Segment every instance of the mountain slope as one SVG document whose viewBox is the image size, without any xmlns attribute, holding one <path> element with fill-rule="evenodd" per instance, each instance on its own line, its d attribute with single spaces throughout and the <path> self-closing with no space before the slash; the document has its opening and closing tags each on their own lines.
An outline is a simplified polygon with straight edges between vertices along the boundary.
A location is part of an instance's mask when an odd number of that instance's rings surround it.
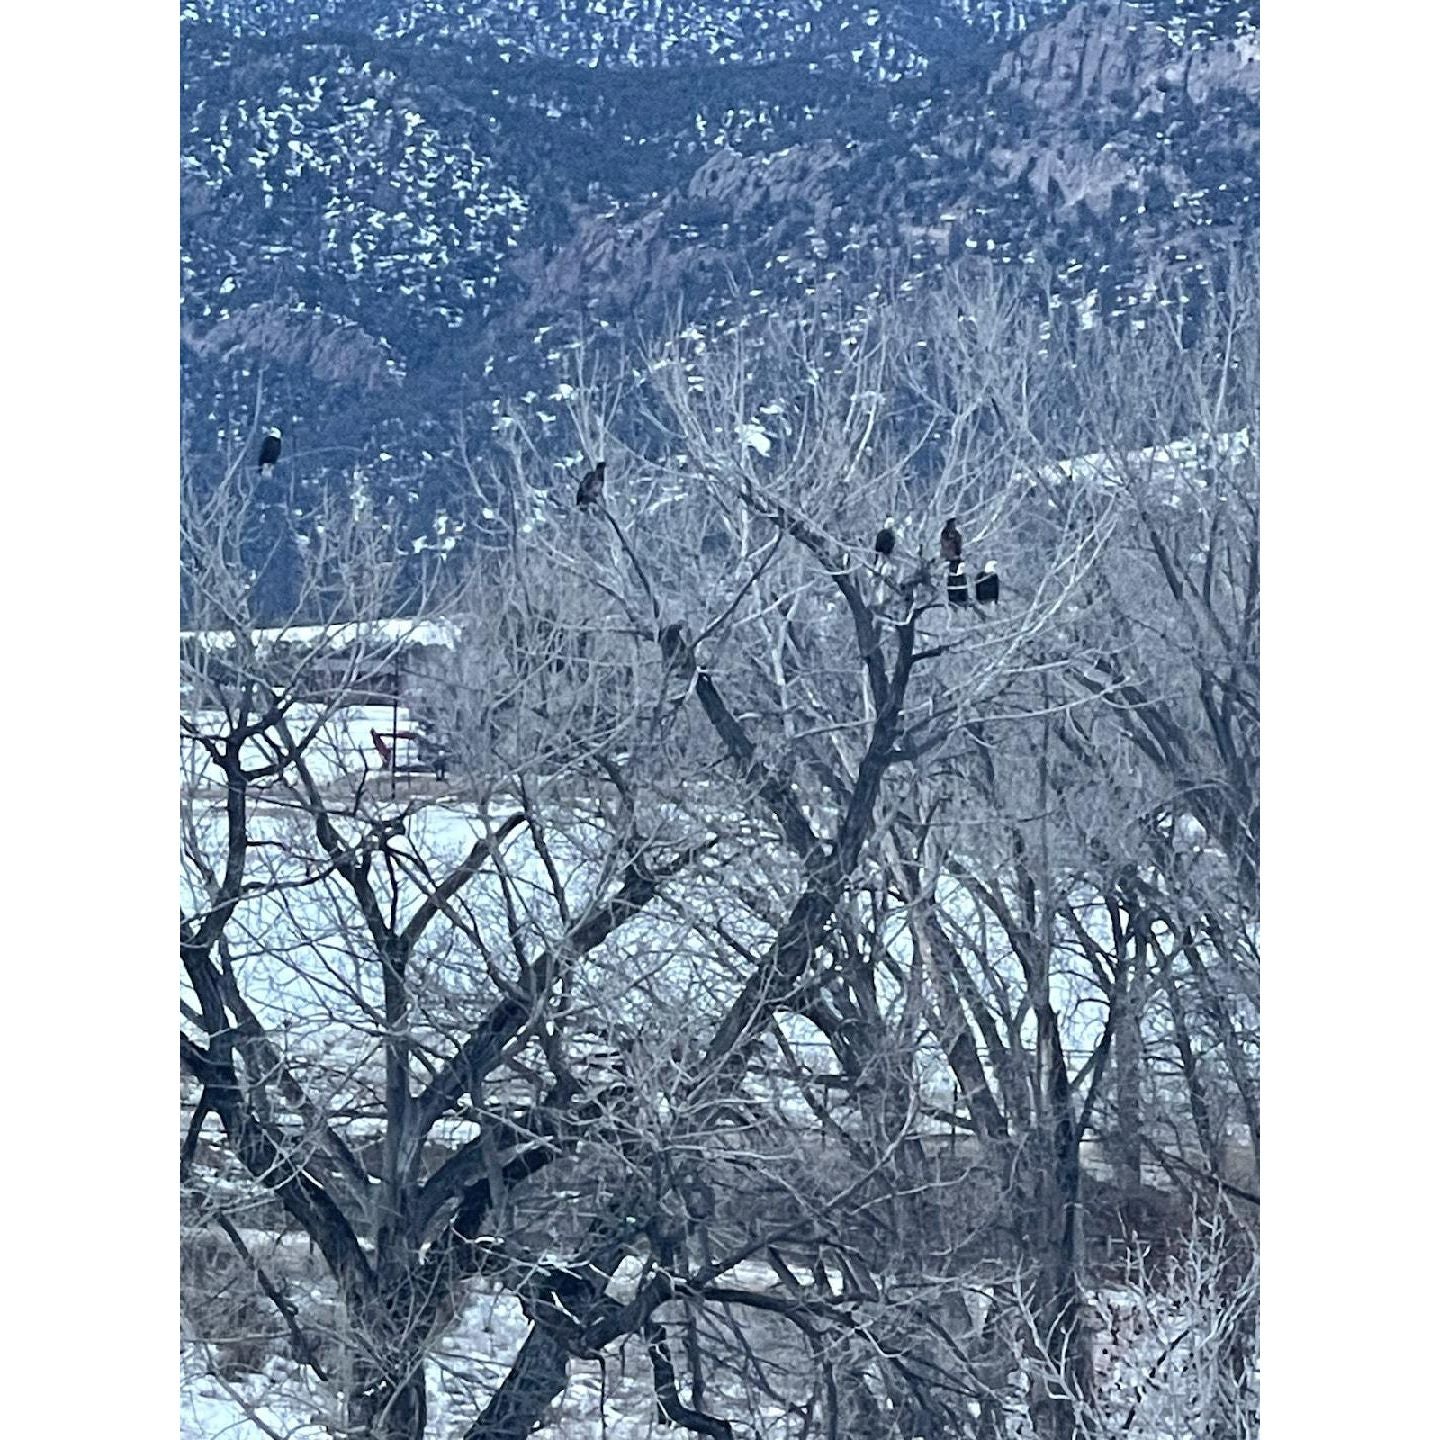
<svg viewBox="0 0 1440 1440">
<path fill-rule="evenodd" d="M 651 328 L 679 310 L 709 326 L 736 325 L 798 300 L 838 312 L 886 282 L 918 287 L 971 255 L 1024 275 L 1039 304 L 1072 304 L 1093 324 L 1137 324 L 1174 289 L 1199 294 L 1255 232 L 1258 216 L 1258 38 L 1253 5 L 941 0 L 887 6 L 808 0 L 761 8 L 704 0 L 423 0 L 314 0 L 304 8 L 271 0 L 193 0 L 182 13 L 182 358 L 187 451 L 199 465 L 244 440 L 260 417 L 286 427 L 289 474 L 298 490 L 356 480 L 405 497 L 421 530 L 456 499 L 444 464 L 462 402 L 534 411 L 542 425 L 555 367 L 580 324 L 592 333 Z"/>
</svg>

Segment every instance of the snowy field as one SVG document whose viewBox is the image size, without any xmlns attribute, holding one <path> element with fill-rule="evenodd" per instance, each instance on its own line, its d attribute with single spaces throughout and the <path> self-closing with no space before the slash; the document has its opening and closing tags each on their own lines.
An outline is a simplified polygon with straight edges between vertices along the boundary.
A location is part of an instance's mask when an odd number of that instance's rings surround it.
<svg viewBox="0 0 1440 1440">
<path fill-rule="evenodd" d="M 331 1440 L 338 1397 L 302 1365 L 287 1359 L 273 1359 L 261 1370 L 227 1378 L 217 1373 L 204 1345 L 186 1339 L 181 1346 L 181 1440 L 272 1440 L 277 1433 L 289 1440 Z M 459 1440 L 503 1379 L 528 1334 L 529 1324 L 513 1297 L 487 1290 L 476 1282 L 469 1305 L 434 1350 L 426 1372 L 430 1422 L 425 1440 Z M 626 1346 L 612 1345 L 601 1361 L 572 1361 L 567 1392 L 553 1410 L 550 1422 L 535 1432 L 536 1440 L 637 1440 L 676 1436 L 676 1428 L 660 1424 L 643 1343 L 632 1338 Z M 795 1427 L 778 1405 L 730 1392 L 727 1414 L 750 1420 L 749 1434 L 783 1440 Z M 775 1285 L 774 1273 L 762 1265 L 745 1265 L 728 1279 L 762 1290 Z M 727 1392 L 723 1383 L 712 1390 L 718 1406 Z"/>
<path fill-rule="evenodd" d="M 307 762 L 321 786 L 370 777 L 376 782 L 389 779 L 373 737 L 377 733 L 388 742 L 390 734 L 416 732 L 417 719 L 404 704 L 395 711 L 388 705 L 350 706 L 326 714 L 313 707 L 296 705 L 286 717 L 296 742 L 303 739 L 311 727 L 320 727 L 313 744 L 306 749 Z M 218 796 L 221 792 L 220 778 L 198 740 L 181 737 L 181 783 Z M 201 710 L 185 715 L 185 720 L 205 735 L 220 732 L 223 716 Z M 274 758 L 258 739 L 250 741 L 241 754 L 247 767 L 262 767 Z M 397 752 L 402 766 L 419 761 L 415 742 L 401 739 Z M 405 798 L 417 782 L 417 777 L 400 774 L 396 793 Z"/>
<path fill-rule="evenodd" d="M 181 1440 L 272 1440 L 276 1431 L 290 1440 L 330 1440 L 332 1433 L 326 1422 L 337 1414 L 336 1399 L 311 1372 L 294 1362 L 275 1360 L 261 1372 L 228 1381 L 209 1372 L 202 1348 L 192 1345 L 182 1346 Z M 458 1440 L 499 1384 L 530 1329 L 516 1301 L 506 1295 L 478 1294 L 435 1352 L 426 1374 L 430 1422 L 426 1440 Z M 647 1371 L 642 1354 L 631 1353 L 623 1373 L 618 1356 L 603 1367 L 593 1361 L 575 1364 L 571 1382 L 553 1423 L 536 1432 L 537 1440 L 568 1440 L 605 1435 L 617 1440 L 640 1440 L 657 1434 L 653 1389 L 643 1381 Z"/>
<path fill-rule="evenodd" d="M 1149 1440 L 1195 1440 L 1220 1379 L 1213 1348 L 1182 1285 L 1180 1294 L 1162 1295 L 1149 1288 L 1115 1287 L 1089 1292 L 1095 1371 L 1100 1397 L 1093 1419 L 1095 1437 L 1134 1435 Z M 336 1394 L 301 1364 L 273 1358 L 258 1371 L 223 1377 L 202 1345 L 187 1341 L 181 1347 L 181 1440 L 333 1440 L 339 1409 Z M 470 1304 L 433 1352 L 427 1367 L 428 1440 L 460 1440 L 501 1382 L 530 1328 L 516 1300 L 475 1286 Z M 671 1440 L 682 1431 L 659 1420 L 643 1346 L 633 1339 L 624 1347 L 612 1346 L 599 1361 L 572 1361 L 567 1389 L 535 1440 Z M 723 1382 L 710 1386 L 711 1409 L 734 1420 L 738 1435 L 756 1440 L 784 1440 L 799 1433 L 799 1422 L 776 1402 Z M 1014 1440 L 1034 1440 L 1017 1384 L 1007 1430 Z M 761 1289 L 773 1283 L 773 1274 L 759 1265 L 735 1279 Z M 978 1297 L 970 1297 L 977 1314 L 984 1312 Z"/>
</svg>

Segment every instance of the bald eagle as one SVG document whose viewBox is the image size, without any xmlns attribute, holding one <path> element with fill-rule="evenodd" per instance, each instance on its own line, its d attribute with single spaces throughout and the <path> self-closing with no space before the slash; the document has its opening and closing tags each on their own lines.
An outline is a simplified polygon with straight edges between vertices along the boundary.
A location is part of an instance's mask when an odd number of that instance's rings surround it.
<svg viewBox="0 0 1440 1440">
<path fill-rule="evenodd" d="M 674 667 L 689 662 L 689 643 L 684 624 L 680 622 L 672 622 L 661 629 L 658 639 L 662 655 L 667 667 Z"/>
<path fill-rule="evenodd" d="M 606 462 L 602 460 L 583 476 L 577 491 L 576 504 L 580 507 L 587 507 L 598 502 L 602 496 L 605 477 Z"/>
<path fill-rule="evenodd" d="M 940 550 L 942 558 L 953 568 L 962 559 L 962 536 L 955 517 L 950 517 L 943 525 L 940 536 Z"/>
<path fill-rule="evenodd" d="M 990 561 L 985 564 L 982 574 L 976 578 L 975 597 L 977 602 L 983 604 L 997 604 L 999 599 L 999 578 L 995 562 Z"/>
<path fill-rule="evenodd" d="M 956 561 L 947 580 L 947 598 L 952 606 L 966 606 L 969 602 L 968 582 L 963 561 Z"/>
<path fill-rule="evenodd" d="M 270 427 L 262 441 L 258 456 L 257 470 L 263 471 L 267 466 L 274 466 L 280 457 L 282 441 L 282 431 L 277 427 Z"/>
<path fill-rule="evenodd" d="M 893 516 L 888 516 L 884 525 L 877 534 L 875 541 L 875 550 L 877 557 L 884 559 L 889 557 L 894 551 L 896 544 L 895 520 Z"/>
</svg>

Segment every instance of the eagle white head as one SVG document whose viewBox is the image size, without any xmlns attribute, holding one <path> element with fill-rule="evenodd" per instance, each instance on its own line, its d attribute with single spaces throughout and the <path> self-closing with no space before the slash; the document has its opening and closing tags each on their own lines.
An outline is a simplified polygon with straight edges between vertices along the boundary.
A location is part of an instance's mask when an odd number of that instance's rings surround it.
<svg viewBox="0 0 1440 1440">
<path fill-rule="evenodd" d="M 280 428 L 276 426 L 269 426 L 266 433 L 269 437 L 278 439 L 282 438 L 282 432 Z"/>
<path fill-rule="evenodd" d="M 886 515 L 884 523 L 885 527 L 892 530 L 896 529 L 897 524 L 896 517 L 892 515 Z"/>
<path fill-rule="evenodd" d="M 983 567 L 983 573 L 990 574 L 995 573 L 997 569 L 997 564 L 993 561 L 986 561 Z"/>
</svg>

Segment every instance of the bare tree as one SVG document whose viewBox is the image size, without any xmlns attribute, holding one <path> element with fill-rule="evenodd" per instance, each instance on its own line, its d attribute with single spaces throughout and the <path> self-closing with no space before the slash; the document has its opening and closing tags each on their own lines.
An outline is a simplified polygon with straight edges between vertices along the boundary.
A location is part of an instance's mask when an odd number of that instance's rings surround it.
<svg viewBox="0 0 1440 1440">
<path fill-rule="evenodd" d="M 690 327 L 605 379 L 582 352 L 567 392 L 575 444 L 557 450 L 511 423 L 484 452 L 466 415 L 456 455 L 481 504 L 504 517 L 450 590 L 427 593 L 410 622 L 383 624 L 401 581 L 388 532 L 366 507 L 340 505 L 297 551 L 296 607 L 284 625 L 260 626 L 241 544 L 252 502 L 238 473 L 186 509 L 187 585 L 196 633 L 187 645 L 183 1067 L 191 1085 L 182 1165 L 192 1191 L 223 1232 L 235 1205 L 309 1237 L 330 1274 L 334 1303 L 302 1314 L 271 1276 L 263 1287 L 298 1354 L 342 1381 L 348 1434 L 416 1440 L 428 1431 L 427 1374 L 478 1292 L 508 1297 L 525 1332 L 461 1427 L 468 1440 L 529 1436 L 588 1369 L 604 1382 L 633 1355 L 663 1418 L 696 1434 L 1002 1435 L 1023 1419 L 1048 1440 L 1082 1431 L 1096 1406 L 1086 1136 L 1104 1133 L 1138 1230 L 1144 1175 L 1163 1162 L 1172 1194 L 1220 1179 L 1222 1114 L 1248 1081 L 1249 1038 L 1229 970 L 1253 955 L 1249 719 L 1221 682 L 1244 669 L 1253 626 L 1234 590 L 1247 517 L 1217 485 L 1192 516 L 1139 482 L 1153 380 L 1207 396 L 1209 350 L 1088 356 L 1095 378 L 1077 380 L 1066 338 L 993 286 L 851 313 L 823 326 L 801 316 L 717 338 Z M 440 641 L 404 660 L 449 741 L 449 775 L 393 793 L 364 761 L 362 695 L 427 625 Z M 998 563 L 1002 602 L 958 605 L 939 532 L 953 517 L 973 568 Z M 1230 548 L 1196 581 L 1185 537 L 1196 524 Z M 571 509 L 575 478 L 603 457 L 609 476 L 597 505 Z M 1221 876 L 1185 847 L 1183 816 L 1215 835 Z M 1175 1055 L 1181 1066 L 1180 1106 L 1153 1077 Z M 898 520 L 890 554 L 873 550 L 884 517 Z M 1083 452 L 1103 457 L 1082 474 L 1058 461 Z"/>
</svg>

